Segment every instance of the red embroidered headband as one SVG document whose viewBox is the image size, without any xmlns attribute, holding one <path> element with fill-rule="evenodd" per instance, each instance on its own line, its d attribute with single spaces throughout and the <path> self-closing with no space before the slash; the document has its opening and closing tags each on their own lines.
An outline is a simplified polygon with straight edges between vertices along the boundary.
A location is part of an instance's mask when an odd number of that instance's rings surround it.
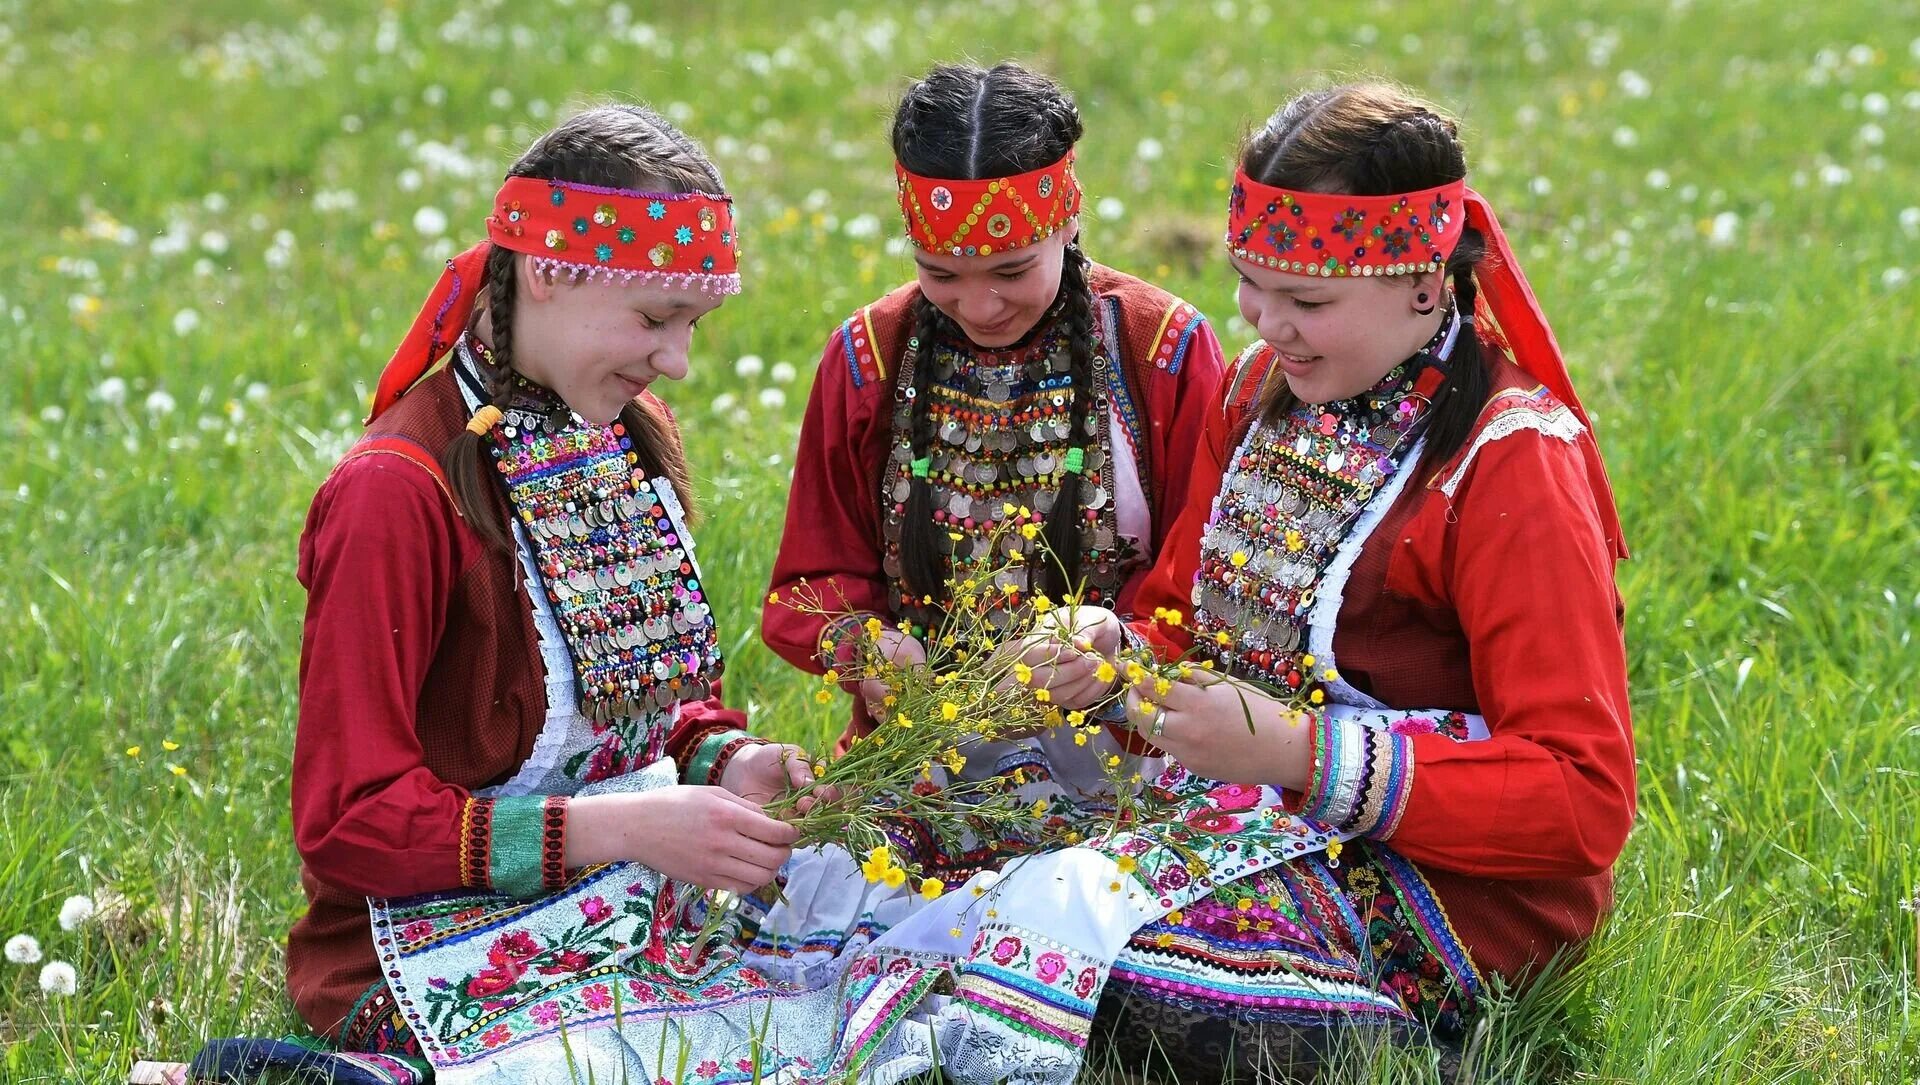
<svg viewBox="0 0 1920 1085">
<path fill-rule="evenodd" d="M 896 163 L 897 194 L 910 242 L 925 251 L 958 256 L 984 256 L 1037 243 L 1051 236 L 1080 210 L 1082 194 L 1073 169 L 1074 154 L 1070 151 L 1064 158 L 1045 167 L 1015 176 L 972 180 L 931 178 L 912 173 Z"/>
<path fill-rule="evenodd" d="M 602 275 L 621 282 L 644 280 L 674 286 L 697 286 L 705 292 L 739 293 L 738 246 L 730 196 L 701 193 L 647 193 L 523 177 L 510 177 L 495 196 L 493 213 L 487 220 L 489 239 L 501 247 L 538 257 L 535 265 L 591 280 Z"/>
<path fill-rule="evenodd" d="M 579 279 L 624 283 L 639 281 L 729 295 L 740 292 L 738 232 L 733 219 L 731 196 L 705 193 L 649 193 L 525 177 L 509 177 L 497 193 L 487 223 L 488 237 L 451 260 L 380 376 L 368 423 L 389 408 L 443 356 L 466 325 L 485 281 L 486 260 L 493 245 L 535 257 L 535 267 Z"/>
<path fill-rule="evenodd" d="M 1409 274 L 1442 269 L 1460 239 L 1465 224 L 1461 206 L 1466 192 L 1465 180 L 1413 193 L 1368 197 L 1298 191 L 1262 184 L 1238 169 L 1230 197 L 1226 245 L 1232 255 L 1261 266 L 1289 273 L 1324 276 L 1367 276 Z"/>
</svg>

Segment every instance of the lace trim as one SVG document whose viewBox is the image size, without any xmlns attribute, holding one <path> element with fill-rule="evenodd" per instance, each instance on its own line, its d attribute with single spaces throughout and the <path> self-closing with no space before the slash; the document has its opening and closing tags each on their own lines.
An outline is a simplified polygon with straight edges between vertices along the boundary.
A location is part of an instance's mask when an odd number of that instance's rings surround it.
<svg viewBox="0 0 1920 1085">
<path fill-rule="evenodd" d="M 1452 497 L 1481 448 L 1487 444 L 1530 429 L 1572 444 L 1586 429 L 1565 405 L 1556 405 L 1549 411 L 1543 412 L 1531 407 L 1511 408 L 1496 415 L 1485 424 L 1455 470 L 1439 488 L 1447 497 Z"/>
</svg>

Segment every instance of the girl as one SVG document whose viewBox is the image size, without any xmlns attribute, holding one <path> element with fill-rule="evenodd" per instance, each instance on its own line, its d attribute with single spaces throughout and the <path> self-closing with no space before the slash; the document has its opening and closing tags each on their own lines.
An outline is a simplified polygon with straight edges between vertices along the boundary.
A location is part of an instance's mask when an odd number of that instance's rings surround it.
<svg viewBox="0 0 1920 1085">
<path fill-rule="evenodd" d="M 1616 562 L 1627 556 L 1602 462 L 1556 344 L 1487 202 L 1465 186 L 1465 157 L 1455 123 L 1390 86 L 1351 85 L 1303 95 L 1284 106 L 1245 144 L 1232 190 L 1227 241 L 1243 315 L 1262 337 L 1241 354 L 1199 443 L 1186 504 L 1134 606 L 1166 618 L 1131 631 L 1167 653 L 1198 651 L 1228 676 L 1135 688 L 1133 722 L 1170 760 L 1157 785 L 1184 801 L 1179 825 L 1213 847 L 1202 865 L 1168 861 L 1146 842 L 1126 843 L 1142 887 L 1168 907 L 1132 934 L 1101 1000 L 1107 1036 L 1128 1055 L 1159 1047 L 1191 1073 L 1262 1067 L 1310 1071 L 1334 1036 L 1368 1030 L 1459 1043 L 1489 973 L 1517 980 L 1592 934 L 1611 900 L 1611 869 L 1633 819 L 1634 769 Z M 1123 634 L 1112 615 L 1084 608 L 1069 619 L 1098 647 L 1111 651 Z"/>
<path fill-rule="evenodd" d="M 791 502 L 761 626 L 766 643 L 794 665 L 820 674 L 838 662 L 822 644 L 852 645 L 842 626 L 780 602 L 803 578 L 853 611 L 844 623 L 883 618 L 887 650 L 902 663 L 925 661 L 924 633 L 944 604 L 949 559 L 983 554 L 989 533 L 1016 523 L 1041 525 L 1044 535 L 1010 541 L 1031 558 L 1015 601 L 1042 592 L 1057 600 L 1074 584 L 1100 605 L 1126 612 L 1186 493 L 1186 460 L 1216 389 L 1223 362 L 1213 332 L 1193 306 L 1137 279 L 1090 262 L 1079 245 L 1082 198 L 1073 163 L 1082 123 L 1072 98 L 1053 81 L 1013 63 L 993 67 L 939 66 L 908 89 L 891 128 L 900 203 L 917 277 L 847 319 L 827 343 L 801 432 Z M 1031 749 L 973 749 L 968 772 L 1025 767 L 1072 784 L 1093 784 L 1088 751 L 1043 736 Z M 886 691 L 871 683 L 855 693 L 854 721 L 843 741 L 864 730 Z"/>
<path fill-rule="evenodd" d="M 748 737 L 743 715 L 721 705 L 717 639 L 688 528 L 692 494 L 676 428 L 650 385 L 686 376 L 693 327 L 739 287 L 733 211 L 717 170 L 693 142 L 649 109 L 612 105 L 582 112 L 535 142 L 511 167 L 487 221 L 489 239 L 453 261 L 380 380 L 366 435 L 318 490 L 300 543 L 299 577 L 309 592 L 292 781 L 293 825 L 310 906 L 288 935 L 287 988 L 300 1017 L 340 1055 L 329 1072 L 416 1080 L 429 1066 L 513 1077 L 554 1061 L 559 1028 L 593 1029 L 619 985 L 629 1003 L 692 991 L 695 958 L 675 907 L 682 885 L 746 892 L 772 881 L 795 837 L 759 805 L 811 776 L 797 750 Z M 328 1061 L 296 1051 L 210 1046 L 196 1070 L 216 1074 L 246 1056 Z M 737 972 L 705 982 L 745 989 Z M 421 378 L 449 350 L 449 365 Z"/>
</svg>

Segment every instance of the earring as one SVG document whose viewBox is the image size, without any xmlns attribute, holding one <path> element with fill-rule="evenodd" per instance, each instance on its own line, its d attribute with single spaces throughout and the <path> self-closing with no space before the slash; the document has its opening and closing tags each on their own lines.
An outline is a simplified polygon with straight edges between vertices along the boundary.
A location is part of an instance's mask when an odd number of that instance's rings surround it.
<svg viewBox="0 0 1920 1085">
<path fill-rule="evenodd" d="M 1423 308 L 1416 306 L 1414 311 L 1421 315 L 1428 315 L 1434 312 L 1436 305 L 1430 302 L 1428 293 L 1423 291 L 1418 294 L 1416 299 L 1419 304 L 1426 306 Z"/>
</svg>

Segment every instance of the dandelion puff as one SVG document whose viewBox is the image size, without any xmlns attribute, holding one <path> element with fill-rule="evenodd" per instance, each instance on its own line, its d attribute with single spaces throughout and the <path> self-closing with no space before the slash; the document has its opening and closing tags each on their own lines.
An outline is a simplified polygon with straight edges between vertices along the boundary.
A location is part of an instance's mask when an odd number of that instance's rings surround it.
<svg viewBox="0 0 1920 1085">
<path fill-rule="evenodd" d="M 415 230 L 425 236 L 436 237 L 444 233 L 449 222 L 445 213 L 433 206 L 423 206 L 415 212 L 412 221 Z"/>
<path fill-rule="evenodd" d="M 848 220 L 841 229 L 847 237 L 857 239 L 868 239 L 879 236 L 883 225 L 877 215 L 869 213 L 862 213 Z"/>
<path fill-rule="evenodd" d="M 1110 196 L 1102 198 L 1097 204 L 1096 211 L 1099 218 L 1106 221 L 1117 221 L 1124 217 L 1126 212 L 1123 202 L 1117 198 Z"/>
<path fill-rule="evenodd" d="M 1529 183 L 1529 190 L 1536 196 L 1546 196 L 1551 194 L 1553 187 L 1550 179 L 1544 176 L 1536 176 Z"/>
<path fill-rule="evenodd" d="M 200 235 L 199 244 L 203 250 L 218 255 L 226 253 L 230 246 L 229 240 L 223 232 L 209 229 Z"/>
<path fill-rule="evenodd" d="M 717 414 L 727 414 L 733 411 L 738 405 L 737 397 L 733 393 L 723 392 L 714 398 L 711 405 L 713 412 Z"/>
<path fill-rule="evenodd" d="M 1612 134 L 1612 141 L 1615 146 L 1622 149 L 1628 149 L 1637 145 L 1639 137 L 1636 131 L 1629 126 L 1623 125 L 1615 128 Z"/>
<path fill-rule="evenodd" d="M 1164 154 L 1164 146 L 1159 140 L 1152 137 L 1141 138 L 1135 149 L 1135 157 L 1143 162 L 1151 162 L 1159 160 Z"/>
<path fill-rule="evenodd" d="M 1862 111 L 1871 116 L 1885 116 L 1890 110 L 1891 103 L 1887 95 L 1879 92 L 1870 92 L 1862 97 L 1860 103 Z"/>
<path fill-rule="evenodd" d="M 172 326 L 176 335 L 183 336 L 190 334 L 200 326 L 201 318 L 197 311 L 191 308 L 183 308 L 175 313 L 172 319 Z"/>
<path fill-rule="evenodd" d="M 764 359 L 755 354 L 747 354 L 737 360 L 734 367 L 736 375 L 742 378 L 750 378 L 759 376 L 765 369 Z"/>
<path fill-rule="evenodd" d="M 1920 206 L 1911 206 L 1902 210 L 1898 216 L 1898 221 L 1902 229 L 1911 237 L 1920 235 Z"/>
<path fill-rule="evenodd" d="M 1889 290 L 1899 289 L 1909 281 L 1910 275 L 1903 267 L 1888 267 L 1882 274 L 1881 281 L 1883 287 Z"/>
<path fill-rule="evenodd" d="M 8 962 L 16 964 L 32 964 L 41 960 L 42 954 L 41 946 L 35 938 L 28 934 L 22 933 L 13 936 L 6 941 L 3 954 Z"/>
<path fill-rule="evenodd" d="M 144 404 L 147 412 L 151 415 L 158 417 L 163 417 L 172 413 L 176 407 L 176 401 L 174 397 L 162 389 L 156 389 L 147 396 Z M 84 897 L 76 897 L 71 900 L 84 900 Z"/>
<path fill-rule="evenodd" d="M 93 917 L 96 912 L 96 905 L 92 898 L 83 894 L 77 894 L 67 897 L 62 903 L 59 914 L 59 924 L 64 931 L 74 931 Z"/>
<path fill-rule="evenodd" d="M 1709 227 L 1708 240 L 1711 245 L 1722 248 L 1731 246 L 1739 239 L 1740 217 L 1736 212 L 1724 211 L 1714 216 Z"/>
<path fill-rule="evenodd" d="M 763 408 L 776 409 L 782 407 L 786 401 L 786 395 L 782 389 L 775 387 L 770 387 L 762 390 L 758 396 L 758 402 Z"/>
<path fill-rule="evenodd" d="M 269 385 L 260 381 L 255 381 L 248 384 L 244 392 L 244 396 L 247 401 L 256 404 L 263 404 L 269 399 L 271 392 Z"/>
<path fill-rule="evenodd" d="M 44 965 L 39 974 L 39 984 L 43 992 L 50 995 L 73 996 L 77 989 L 77 974 L 74 966 L 67 962 L 55 960 Z"/>
<path fill-rule="evenodd" d="M 774 382 L 783 384 L 790 383 L 797 378 L 797 370 L 793 364 L 783 361 L 774 364 L 769 371 L 769 376 Z"/>
<path fill-rule="evenodd" d="M 118 407 L 124 405 L 128 391 L 127 381 L 116 376 L 106 378 L 95 387 L 92 398 L 109 406 Z"/>
<path fill-rule="evenodd" d="M 1649 188 L 1664 189 L 1671 187 L 1671 175 L 1665 170 L 1657 167 L 1648 171 L 1645 178 L 1645 183 Z"/>
<path fill-rule="evenodd" d="M 1642 99 L 1649 97 L 1653 91 L 1650 81 L 1642 74 L 1634 70 L 1629 69 L 1621 72 L 1617 79 L 1618 85 L 1629 98 Z"/>
<path fill-rule="evenodd" d="M 57 405 L 50 405 L 42 409 L 39 416 L 42 422 L 50 424 L 57 424 L 65 420 L 66 414 L 65 409 Z"/>
</svg>

